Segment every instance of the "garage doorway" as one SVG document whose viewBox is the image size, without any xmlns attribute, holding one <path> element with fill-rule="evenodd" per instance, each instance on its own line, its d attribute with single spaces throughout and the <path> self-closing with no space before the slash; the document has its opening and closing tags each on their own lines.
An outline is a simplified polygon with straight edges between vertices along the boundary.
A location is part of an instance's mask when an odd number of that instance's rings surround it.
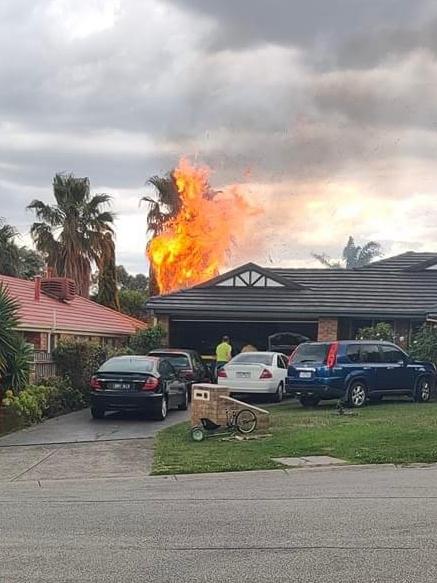
<svg viewBox="0 0 437 583">
<path fill-rule="evenodd" d="M 244 345 L 249 344 L 253 345 L 259 350 L 268 350 L 268 337 L 281 332 L 292 333 L 309 340 L 317 340 L 318 321 L 269 322 L 263 321 L 209 321 L 187 320 L 171 320 L 170 325 L 170 347 L 188 348 L 196 350 L 203 355 L 214 355 L 216 346 L 224 334 L 231 338 L 234 353 L 240 352 Z"/>
</svg>

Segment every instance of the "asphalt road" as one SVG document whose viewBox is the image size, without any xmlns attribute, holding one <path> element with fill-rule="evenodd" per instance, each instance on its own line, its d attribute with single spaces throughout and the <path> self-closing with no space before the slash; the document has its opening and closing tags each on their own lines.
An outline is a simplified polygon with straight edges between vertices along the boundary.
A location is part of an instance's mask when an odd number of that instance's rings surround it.
<svg viewBox="0 0 437 583">
<path fill-rule="evenodd" d="M 7 583 L 76 583 L 213 582 L 386 583 L 434 583 L 437 579 L 437 467 L 400 469 L 392 467 L 380 467 L 375 469 L 351 469 L 297 470 L 200 476 L 36 481 L 0 483 L 0 581 Z"/>
</svg>

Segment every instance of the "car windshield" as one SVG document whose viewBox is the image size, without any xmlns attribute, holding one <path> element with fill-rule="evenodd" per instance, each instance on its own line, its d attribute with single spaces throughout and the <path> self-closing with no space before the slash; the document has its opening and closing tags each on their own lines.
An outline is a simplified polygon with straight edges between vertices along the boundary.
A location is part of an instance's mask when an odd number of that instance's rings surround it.
<svg viewBox="0 0 437 583">
<path fill-rule="evenodd" d="M 138 358 L 120 357 L 116 357 L 108 360 L 100 367 L 99 372 L 115 372 L 119 373 L 123 372 L 136 373 L 145 373 L 154 371 L 156 368 L 156 360 L 151 358 Z"/>
<path fill-rule="evenodd" d="M 305 343 L 298 346 L 296 350 L 293 354 L 289 362 L 293 364 L 304 363 L 313 363 L 311 362 L 323 363 L 326 359 L 329 343 Z"/>
<path fill-rule="evenodd" d="M 273 354 L 260 353 L 254 352 L 249 353 L 243 353 L 238 355 L 231 360 L 230 364 L 246 365 L 255 364 L 272 365 L 273 361 Z"/>
</svg>

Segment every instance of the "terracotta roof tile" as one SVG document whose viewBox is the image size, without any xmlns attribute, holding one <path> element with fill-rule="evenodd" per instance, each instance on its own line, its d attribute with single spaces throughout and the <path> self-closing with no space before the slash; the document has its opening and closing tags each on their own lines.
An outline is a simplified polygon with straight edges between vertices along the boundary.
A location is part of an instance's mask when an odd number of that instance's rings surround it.
<svg viewBox="0 0 437 583">
<path fill-rule="evenodd" d="M 9 294 L 19 302 L 20 308 L 19 313 L 21 329 L 29 329 L 48 330 L 60 332 L 87 333 L 91 335 L 132 335 L 136 330 L 148 327 L 145 323 L 136 319 L 100 305 L 93 301 L 77 296 L 70 302 L 63 302 L 49 297 L 42 293 L 39 301 L 35 301 L 35 283 L 31 281 L 0 275 L 0 281 L 7 287 Z"/>
</svg>

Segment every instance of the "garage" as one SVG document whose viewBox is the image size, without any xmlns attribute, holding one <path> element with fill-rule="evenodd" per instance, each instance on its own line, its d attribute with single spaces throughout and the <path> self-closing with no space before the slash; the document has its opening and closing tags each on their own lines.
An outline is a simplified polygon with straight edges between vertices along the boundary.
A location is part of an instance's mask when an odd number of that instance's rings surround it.
<svg viewBox="0 0 437 583">
<path fill-rule="evenodd" d="M 180 318 L 170 319 L 169 328 L 169 342 L 171 346 L 176 347 L 182 346 L 194 349 L 204 355 L 214 355 L 216 346 L 224 334 L 231 338 L 231 343 L 235 352 L 240 352 L 244 345 L 250 344 L 261 350 L 266 350 L 281 345 L 284 352 L 290 352 L 290 348 L 306 340 L 317 340 L 318 321 L 291 321 L 287 322 L 254 320 L 250 321 L 210 320 L 192 320 Z"/>
</svg>

